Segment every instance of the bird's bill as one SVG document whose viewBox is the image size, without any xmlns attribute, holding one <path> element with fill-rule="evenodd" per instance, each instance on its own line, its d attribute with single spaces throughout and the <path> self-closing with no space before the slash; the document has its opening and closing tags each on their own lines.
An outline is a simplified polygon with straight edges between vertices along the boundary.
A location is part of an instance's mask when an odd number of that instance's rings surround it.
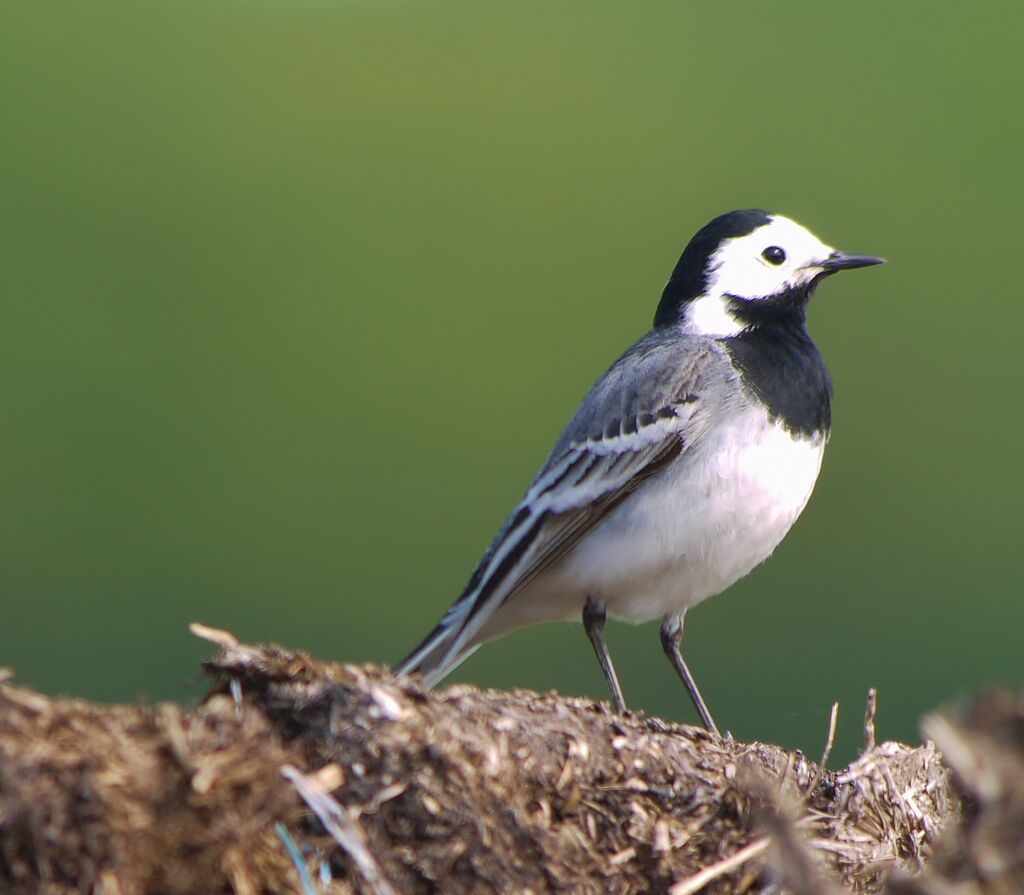
<svg viewBox="0 0 1024 895">
<path fill-rule="evenodd" d="M 835 251 L 824 261 L 818 265 L 825 273 L 831 273 L 843 270 L 872 266 L 885 263 L 885 259 L 873 256 L 849 254 L 843 252 Z"/>
</svg>

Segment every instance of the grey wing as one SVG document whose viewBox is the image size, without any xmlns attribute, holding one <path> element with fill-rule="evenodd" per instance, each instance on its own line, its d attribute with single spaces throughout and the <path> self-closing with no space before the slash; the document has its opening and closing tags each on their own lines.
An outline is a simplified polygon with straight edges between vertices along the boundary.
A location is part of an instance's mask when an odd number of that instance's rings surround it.
<svg viewBox="0 0 1024 895">
<path fill-rule="evenodd" d="M 400 673 L 421 672 L 430 686 L 440 680 L 478 645 L 473 639 L 494 612 L 558 559 L 562 558 L 612 509 L 701 438 L 731 368 L 715 346 L 704 340 L 688 340 L 651 333 L 628 350 L 591 389 L 534 481 L 482 558 L 464 591 L 431 634 L 397 669 Z"/>
</svg>

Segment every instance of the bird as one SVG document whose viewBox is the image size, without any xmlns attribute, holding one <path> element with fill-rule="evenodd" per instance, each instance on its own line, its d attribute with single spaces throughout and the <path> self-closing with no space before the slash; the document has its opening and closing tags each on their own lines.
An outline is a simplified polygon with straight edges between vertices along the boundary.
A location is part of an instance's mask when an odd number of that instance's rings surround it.
<svg viewBox="0 0 1024 895">
<path fill-rule="evenodd" d="M 837 272 L 881 264 L 885 259 L 837 251 L 788 216 L 743 208 L 717 216 L 690 238 L 661 294 L 650 330 L 627 349 L 589 390 L 530 485 L 478 563 L 462 593 L 422 643 L 394 671 L 418 675 L 432 688 L 483 643 L 529 625 L 556 620 L 581 620 L 601 668 L 616 713 L 626 712 L 626 702 L 603 634 L 608 615 L 636 624 L 660 618 L 660 642 L 707 731 L 719 732 L 681 651 L 686 610 L 730 587 L 769 557 L 805 508 L 817 480 L 830 431 L 832 386 L 826 365 L 806 326 L 807 306 L 821 281 Z"/>
</svg>

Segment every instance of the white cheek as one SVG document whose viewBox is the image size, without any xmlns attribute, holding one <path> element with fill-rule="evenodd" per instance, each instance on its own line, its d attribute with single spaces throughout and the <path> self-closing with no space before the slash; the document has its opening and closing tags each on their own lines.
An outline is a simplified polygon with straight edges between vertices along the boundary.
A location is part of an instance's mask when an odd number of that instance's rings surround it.
<svg viewBox="0 0 1024 895">
<path fill-rule="evenodd" d="M 748 299 L 753 299 L 770 296 L 780 291 L 788 275 L 784 269 L 770 265 L 759 258 L 749 240 L 736 240 L 723 246 L 716 254 L 712 260 L 708 278 L 707 293 L 713 295 L 733 295 Z"/>
<path fill-rule="evenodd" d="M 716 291 L 746 298 L 758 298 L 771 295 L 779 290 L 781 277 L 777 272 L 771 271 L 757 261 L 744 259 L 730 266 L 728 276 L 723 276 L 716 284 Z"/>
</svg>

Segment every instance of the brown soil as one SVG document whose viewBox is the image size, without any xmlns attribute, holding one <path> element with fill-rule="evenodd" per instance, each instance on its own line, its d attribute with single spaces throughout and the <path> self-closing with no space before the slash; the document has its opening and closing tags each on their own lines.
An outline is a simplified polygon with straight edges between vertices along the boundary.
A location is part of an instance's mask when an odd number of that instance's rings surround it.
<svg viewBox="0 0 1024 895">
<path fill-rule="evenodd" d="M 1017 877 L 1024 861 L 1024 705 L 1008 697 L 992 697 L 965 716 L 931 715 L 924 728 L 941 749 L 882 743 L 839 772 L 825 771 L 799 753 L 766 744 L 742 743 L 655 719 L 613 716 L 604 704 L 521 691 L 482 691 L 462 686 L 435 693 L 377 667 L 327 664 L 277 647 L 239 645 L 221 633 L 222 653 L 206 665 L 216 680 L 208 700 L 191 713 L 172 705 L 106 707 L 44 696 L 0 681 L 0 893 L 102 893 L 106 895 L 237 893 L 468 893 L 472 892 L 717 893 L 881 891 L 967 895 L 1024 891 Z"/>
</svg>

